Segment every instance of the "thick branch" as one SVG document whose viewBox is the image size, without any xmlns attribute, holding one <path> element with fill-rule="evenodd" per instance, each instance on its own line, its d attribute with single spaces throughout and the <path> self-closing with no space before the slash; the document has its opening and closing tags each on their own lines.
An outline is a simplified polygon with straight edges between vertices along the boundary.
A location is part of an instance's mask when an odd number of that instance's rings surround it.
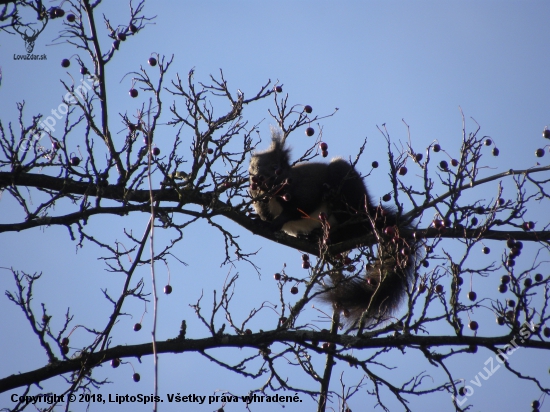
<svg viewBox="0 0 550 412">
<path fill-rule="evenodd" d="M 373 338 L 366 336 L 361 337 L 346 335 L 334 335 L 329 332 L 297 331 L 280 330 L 241 336 L 232 336 L 226 335 L 200 339 L 171 339 L 156 343 L 157 353 L 171 353 L 200 352 L 221 347 L 230 347 L 241 348 L 245 347 L 262 349 L 276 342 L 292 342 L 306 344 L 308 348 L 319 353 L 327 353 L 324 349 L 305 343 L 309 341 L 320 341 L 331 342 L 344 347 L 346 351 L 350 349 L 357 349 L 395 347 L 406 345 L 434 346 L 463 346 L 476 345 L 490 348 L 509 344 L 512 336 L 508 335 L 496 337 L 435 336 L 408 336 Z M 89 368 L 116 358 L 139 357 L 153 355 L 153 347 L 151 343 L 137 345 L 119 346 L 95 353 L 90 355 L 86 354 L 70 360 L 53 363 L 36 370 L 0 379 L 0 393 L 15 388 L 40 382 L 53 377 L 66 373 L 80 370 L 84 367 Z M 545 342 L 534 340 L 527 340 L 519 345 L 523 347 L 550 350 L 550 342 Z M 341 349 L 337 347 L 334 351 L 336 356 Z"/>
</svg>

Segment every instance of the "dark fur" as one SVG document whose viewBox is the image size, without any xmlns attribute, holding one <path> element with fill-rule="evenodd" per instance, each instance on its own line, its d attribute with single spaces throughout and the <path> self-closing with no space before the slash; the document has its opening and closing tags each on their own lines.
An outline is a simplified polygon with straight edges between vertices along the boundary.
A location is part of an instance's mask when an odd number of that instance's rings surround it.
<svg viewBox="0 0 550 412">
<path fill-rule="evenodd" d="M 374 206 L 363 180 L 351 164 L 342 159 L 334 159 L 330 163 L 308 162 L 290 166 L 290 150 L 286 148 L 284 140 L 275 134 L 270 148 L 263 152 L 255 153 L 251 159 L 249 169 L 251 185 L 250 194 L 255 199 L 254 206 L 259 217 L 275 231 L 282 230 L 292 235 L 309 235 L 316 232 L 320 234 L 321 222 L 319 218 L 320 209 L 327 214 L 330 227 L 329 236 L 333 244 L 373 232 L 373 223 L 380 232 L 387 226 L 395 226 L 397 222 L 396 214 L 391 210 Z M 386 319 L 397 307 L 409 286 L 413 272 L 411 259 L 398 254 L 403 245 L 395 245 L 388 241 L 380 246 L 377 261 L 364 277 L 345 277 L 341 274 L 333 277 L 321 298 L 342 310 L 351 322 L 356 322 L 366 310 L 366 322 L 376 319 Z"/>
</svg>

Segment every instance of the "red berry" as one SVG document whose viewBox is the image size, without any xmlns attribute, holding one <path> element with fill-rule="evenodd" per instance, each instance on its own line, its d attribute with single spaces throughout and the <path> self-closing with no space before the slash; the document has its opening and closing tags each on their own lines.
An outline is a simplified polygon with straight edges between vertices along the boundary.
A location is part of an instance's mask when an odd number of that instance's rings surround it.
<svg viewBox="0 0 550 412">
<path fill-rule="evenodd" d="M 117 35 L 117 39 L 121 41 L 125 41 L 126 39 L 126 34 L 122 32 L 119 32 Z"/>
<path fill-rule="evenodd" d="M 488 247 L 483 247 L 482 252 L 485 254 L 489 254 L 490 252 L 490 248 Z"/>
<path fill-rule="evenodd" d="M 393 226 L 389 226 L 384 228 L 384 234 L 390 237 L 394 237 L 395 235 L 395 228 Z"/>
<path fill-rule="evenodd" d="M 153 67 L 157 65 L 157 59 L 154 57 L 150 57 L 148 60 L 148 64 Z"/>
<path fill-rule="evenodd" d="M 328 149 L 328 144 L 325 142 L 320 142 L 319 146 L 322 151 L 327 151 Z"/>
<path fill-rule="evenodd" d="M 310 262 L 308 261 L 303 261 L 302 266 L 303 269 L 309 269 L 310 267 Z"/>
<path fill-rule="evenodd" d="M 132 33 L 136 33 L 138 30 L 138 29 L 134 24 L 130 24 L 129 27 L 130 32 Z"/>
<path fill-rule="evenodd" d="M 77 166 L 78 166 L 80 162 L 80 158 L 79 158 L 75 156 L 70 159 L 70 161 L 71 165 L 76 167 Z"/>
<path fill-rule="evenodd" d="M 509 275 L 503 275 L 501 278 L 501 283 L 503 284 L 507 284 L 509 283 L 511 279 Z"/>
<path fill-rule="evenodd" d="M 423 155 L 421 153 L 417 153 L 415 156 L 416 161 L 419 162 L 423 159 Z"/>
<path fill-rule="evenodd" d="M 83 66 L 80 69 L 80 73 L 83 75 L 85 75 L 89 73 L 87 68 Z"/>
<path fill-rule="evenodd" d="M 444 290 L 442 285 L 441 284 L 437 284 L 435 287 L 435 289 L 436 293 L 440 294 L 443 293 L 443 289 Z"/>
<path fill-rule="evenodd" d="M 133 88 L 131 88 L 129 92 L 129 93 L 132 98 L 136 98 L 138 95 L 138 90 Z"/>
<path fill-rule="evenodd" d="M 427 289 L 425 284 L 423 283 L 418 286 L 418 292 L 421 294 L 425 292 L 426 290 Z"/>
<path fill-rule="evenodd" d="M 508 289 L 506 284 L 500 284 L 498 288 L 498 291 L 501 293 L 506 293 Z"/>
<path fill-rule="evenodd" d="M 387 193 L 389 194 L 385 194 L 382 198 L 383 201 L 386 202 L 390 201 L 391 199 L 391 194 Z"/>
<path fill-rule="evenodd" d="M 66 18 L 68 22 L 74 22 L 76 19 L 75 15 L 73 14 L 68 14 Z"/>
<path fill-rule="evenodd" d="M 544 149 L 540 148 L 536 150 L 535 155 L 538 157 L 543 157 L 545 153 Z"/>
<path fill-rule="evenodd" d="M 549 327 L 545 327 L 543 331 L 543 333 L 546 338 L 550 338 L 550 329 Z"/>
<path fill-rule="evenodd" d="M 275 273 L 274 275 L 274 279 L 278 281 L 281 279 L 281 274 L 279 273 Z"/>
<path fill-rule="evenodd" d="M 54 13 L 55 13 L 55 17 L 58 18 L 63 17 L 65 13 L 63 9 L 59 8 L 55 8 Z"/>
<path fill-rule="evenodd" d="M 158 156 L 160 153 L 160 149 L 158 147 L 154 147 L 152 151 L 153 155 Z"/>
<path fill-rule="evenodd" d="M 505 318 L 503 316 L 499 316 L 498 318 L 497 316 L 496 322 L 497 320 L 497 324 L 501 325 L 501 326 L 505 324 Z"/>
<path fill-rule="evenodd" d="M 68 59 L 63 59 L 61 62 L 61 66 L 65 68 L 68 68 L 70 65 L 70 60 Z"/>
<path fill-rule="evenodd" d="M 531 286 L 533 282 L 531 278 L 526 278 L 524 281 L 524 285 L 525 287 L 529 287 Z"/>
<path fill-rule="evenodd" d="M 116 358 L 111 360 L 111 365 L 113 368 L 117 368 L 120 364 L 120 359 Z"/>
<path fill-rule="evenodd" d="M 69 350 L 68 346 L 64 345 L 62 347 L 61 345 L 61 350 L 62 354 L 66 355 L 69 351 Z"/>
<path fill-rule="evenodd" d="M 172 290 L 172 286 L 168 284 L 164 288 L 164 293 L 168 295 L 169 294 L 171 294 L 173 289 Z"/>
<path fill-rule="evenodd" d="M 328 151 L 322 151 L 322 157 L 325 158 L 328 156 Z"/>
<path fill-rule="evenodd" d="M 468 294 L 468 299 L 472 301 L 475 301 L 477 297 L 477 295 L 474 291 L 470 291 Z"/>
<path fill-rule="evenodd" d="M 209 154 L 213 154 L 214 152 L 215 151 L 211 148 L 208 148 L 207 153 Z"/>
<path fill-rule="evenodd" d="M 312 113 L 312 107 L 310 105 L 306 105 L 304 108 L 304 111 L 309 114 L 310 113 Z"/>
<path fill-rule="evenodd" d="M 309 261 L 309 256 L 307 254 L 303 254 L 302 256 L 302 260 L 305 261 Z"/>
<path fill-rule="evenodd" d="M 490 146 L 492 144 L 492 140 L 488 138 L 488 139 L 485 140 L 484 143 L 486 146 Z"/>
<path fill-rule="evenodd" d="M 142 326 L 140 323 L 137 323 L 135 324 L 133 329 L 137 332 L 137 331 L 141 330 Z"/>
<path fill-rule="evenodd" d="M 499 149 L 495 147 L 496 148 L 493 148 L 492 152 L 493 156 L 498 156 L 500 152 L 499 153 Z"/>
<path fill-rule="evenodd" d="M 378 168 L 379 167 L 379 163 L 377 161 L 373 161 L 372 163 L 372 167 L 374 168 Z"/>
<path fill-rule="evenodd" d="M 508 302 L 508 306 L 513 307 L 515 307 L 515 303 L 516 304 L 514 300 L 509 300 Z"/>
<path fill-rule="evenodd" d="M 277 93 L 282 93 L 283 89 L 282 90 L 282 86 L 275 86 L 275 88 L 274 88 Z"/>
<path fill-rule="evenodd" d="M 456 279 L 456 284 L 459 286 L 461 286 L 463 283 L 464 282 L 462 277 L 458 276 Z"/>
<path fill-rule="evenodd" d="M 440 163 L 440 168 L 446 170 L 448 168 L 448 164 L 447 161 L 443 160 Z"/>
<path fill-rule="evenodd" d="M 458 160 L 454 159 L 453 160 L 452 158 L 451 163 L 453 167 L 457 167 L 459 164 Z"/>
<path fill-rule="evenodd" d="M 66 337 L 64 337 L 61 342 L 62 347 L 63 346 L 67 346 L 69 343 L 69 339 Z"/>
<path fill-rule="evenodd" d="M 298 287 L 294 286 L 293 286 L 290 291 L 292 295 L 293 294 L 297 294 L 299 290 L 298 291 Z"/>
<path fill-rule="evenodd" d="M 401 166 L 403 167 L 400 167 L 398 173 L 403 176 L 406 175 L 407 171 L 408 171 L 406 167 L 405 166 Z"/>
<path fill-rule="evenodd" d="M 536 282 L 540 282 L 544 279 L 543 278 L 542 274 L 538 273 L 540 274 L 536 274 L 534 278 Z"/>
<path fill-rule="evenodd" d="M 438 144 L 434 144 L 433 147 L 433 151 L 435 152 L 439 152 L 441 150 L 441 146 Z"/>
<path fill-rule="evenodd" d="M 138 373 L 134 373 L 133 375 L 133 379 L 135 382 L 139 382 L 140 380 L 140 375 Z"/>
<path fill-rule="evenodd" d="M 308 127 L 305 132 L 307 136 L 311 137 L 312 136 L 313 136 L 315 132 L 313 128 L 312 127 Z"/>
<path fill-rule="evenodd" d="M 545 128 L 542 134 L 543 137 L 549 139 L 550 139 L 550 129 Z"/>
<path fill-rule="evenodd" d="M 479 326 L 477 322 L 475 321 L 470 321 L 470 322 L 468 326 L 471 330 L 475 331 L 477 330 Z"/>
<path fill-rule="evenodd" d="M 509 253 L 509 257 L 514 258 L 520 255 L 521 253 L 521 251 L 516 247 L 514 247 L 510 249 Z"/>
<path fill-rule="evenodd" d="M 434 221 L 433 219 L 432 226 L 437 229 L 443 227 L 443 221 L 439 219 L 435 219 Z"/>
</svg>

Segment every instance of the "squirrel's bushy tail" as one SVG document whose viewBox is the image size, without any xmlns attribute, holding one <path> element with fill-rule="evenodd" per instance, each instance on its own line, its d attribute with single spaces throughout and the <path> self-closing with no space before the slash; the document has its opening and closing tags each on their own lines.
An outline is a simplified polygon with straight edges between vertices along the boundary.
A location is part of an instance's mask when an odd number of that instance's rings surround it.
<svg viewBox="0 0 550 412">
<path fill-rule="evenodd" d="M 363 317 L 363 324 L 367 325 L 386 320 L 392 315 L 404 298 L 410 285 L 414 278 L 416 250 L 415 245 L 411 242 L 407 245 L 394 244 L 391 240 L 383 240 L 378 249 L 378 255 L 375 262 L 367 267 L 366 274 L 358 274 L 350 276 L 344 276 L 342 271 L 336 271 L 331 276 L 330 282 L 324 286 L 326 291 L 319 296 L 321 300 L 332 303 L 335 308 L 340 310 L 344 316 L 344 322 L 348 324 L 357 324 Z"/>
</svg>

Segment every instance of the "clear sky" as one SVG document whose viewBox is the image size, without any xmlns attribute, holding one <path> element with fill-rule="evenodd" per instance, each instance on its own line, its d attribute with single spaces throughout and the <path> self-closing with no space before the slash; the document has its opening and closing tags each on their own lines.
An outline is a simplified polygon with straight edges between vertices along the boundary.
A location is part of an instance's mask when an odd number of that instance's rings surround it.
<svg viewBox="0 0 550 412">
<path fill-rule="evenodd" d="M 331 156 L 354 156 L 366 137 L 369 145 L 357 169 L 368 174 L 372 160 L 384 161 L 386 145 L 377 127 L 385 123 L 394 140 L 408 141 L 403 119 L 410 125 L 413 146 L 420 151 L 436 139 L 451 154 L 458 155 L 462 133 L 461 107 L 471 132 L 476 128 L 473 117 L 501 150 L 498 158 L 487 155 L 485 173 L 535 166 L 534 150 L 544 145 L 540 133 L 550 122 L 550 2 L 538 1 L 180 1 L 157 0 L 146 3 L 145 14 L 158 16 L 143 32 L 123 43 L 108 71 L 112 129 L 118 131 L 125 127 L 118 121 L 118 113 L 134 113 L 139 104 L 127 96 L 132 80 L 124 74 L 138 70 L 152 53 L 175 56 L 169 79 L 179 72 L 184 78 L 193 67 L 197 80 L 208 81 L 209 74 L 217 75 L 221 67 L 231 89 L 252 97 L 268 79 L 281 82 L 292 103 L 310 104 L 316 114 L 330 114 L 337 106 L 338 114 L 322 122 L 324 140 L 328 143 Z M 235 302 L 235 313 L 246 317 L 251 298 L 257 307 L 264 299 L 277 302 L 277 291 L 272 276 L 285 262 L 297 277 L 305 274 L 299 267 L 299 253 L 258 238 L 230 223 L 217 221 L 236 231 L 250 252 L 261 248 L 258 255 L 262 277 L 244 263 L 222 268 L 223 239 L 216 231 L 202 223 L 187 230 L 177 256 L 190 266 L 170 262 L 174 294 L 160 297 L 159 340 L 177 336 L 182 318 L 190 323 L 190 337 L 206 336 L 188 305 L 195 302 L 203 290 L 206 302 L 210 302 L 213 288 L 220 289 L 228 273 L 241 275 Z M 58 328 L 68 306 L 75 317 L 74 323 L 100 328 L 106 323 L 110 308 L 100 290 L 106 287 L 115 295 L 123 280 L 107 272 L 94 245 L 78 249 L 64 228 L 47 228 L 0 236 L 0 265 L 28 272 L 43 271 L 43 278 L 35 293 L 35 310 L 45 301 Z M 0 65 L 3 77 L 0 89 L 0 120 L 17 124 L 15 101 L 26 101 L 26 119 L 39 112 L 45 114 L 57 107 L 64 92 L 58 79 L 69 80 L 67 71 L 80 80 L 75 64 L 66 70 L 59 65 L 62 58 L 74 58 L 74 49 L 56 39 L 61 22 L 53 19 L 37 39 L 34 54 L 47 54 L 46 61 L 14 60 L 14 55 L 26 53 L 21 36 L 0 33 Z M 181 392 L 207 395 L 218 389 L 241 394 L 264 383 L 238 378 L 194 354 L 161 356 L 161 393 Z M 46 360 L 22 313 L 2 295 L 0 299 L 0 337 L 0 361 L 2 376 L 43 366 Z M 480 387 L 472 398 L 476 410 L 527 410 L 531 400 L 540 395 L 533 385 L 519 384 L 503 369 Z M 139 384 L 132 383 L 130 367 L 99 370 L 97 375 L 115 382 L 101 393 L 147 393 L 152 391 L 152 359 L 131 360 L 143 378 Z M 131 302 L 126 310 L 134 318 L 122 319 L 115 330 L 113 345 L 149 342 L 152 316 L 150 306 L 140 335 L 130 329 L 143 313 L 143 303 Z M 141 235 L 145 227 L 147 215 L 128 218 L 90 219 L 89 225 L 99 224 L 94 232 L 106 241 L 124 240 L 123 226 Z M 428 411 L 453 410 L 448 393 L 410 400 L 412 409 Z M 262 139 L 268 139 L 271 120 L 267 111 L 273 102 L 264 102 L 243 112 L 252 124 L 261 121 Z M 128 23 L 128 5 L 122 1 L 105 1 L 101 8 L 114 25 Z M 387 192 L 387 168 L 382 167 L 366 182 L 375 200 Z M 24 218 L 6 193 L 0 199 L 0 223 Z M 490 354 L 484 352 L 475 357 L 463 357 L 464 379 L 472 379 Z M 157 130 L 157 145 L 167 149 L 176 131 L 168 127 Z M 392 365 L 407 378 L 412 367 L 407 356 L 395 357 Z M 297 154 L 312 142 L 299 132 L 289 140 Z M 9 271 L 0 271 L 0 290 L 15 290 Z M 357 411 L 373 400 L 363 392 L 352 400 L 351 409 Z M 265 313 L 266 326 L 256 321 L 256 329 L 274 327 L 276 316 Z M 422 360 L 424 368 L 437 380 L 445 376 Z M 522 354 L 522 361 L 537 364 L 536 352 Z M 65 386 L 59 378 L 44 386 L 51 391 Z M 150 410 L 148 406 L 122 405 L 118 410 Z M 75 347 L 88 341 L 84 333 L 74 335 Z M 150 275 L 145 267 L 141 274 L 150 290 Z M 0 395 L 0 406 L 10 406 L 7 394 Z M 214 407 L 202 406 L 188 410 L 211 411 Z M 242 405 L 225 407 L 226 411 L 243 410 Z M 304 395 L 304 410 L 314 410 Z M 160 285 L 164 284 L 167 275 L 161 271 Z M 163 405 L 163 410 L 176 410 L 175 406 Z M 539 211 L 534 209 L 532 219 L 536 222 Z M 504 194 L 513 198 L 513 187 Z M 548 155 L 539 161 L 546 165 Z M 81 404 L 73 410 L 85 410 Z M 91 410 L 105 410 L 92 405 Z"/>
</svg>

